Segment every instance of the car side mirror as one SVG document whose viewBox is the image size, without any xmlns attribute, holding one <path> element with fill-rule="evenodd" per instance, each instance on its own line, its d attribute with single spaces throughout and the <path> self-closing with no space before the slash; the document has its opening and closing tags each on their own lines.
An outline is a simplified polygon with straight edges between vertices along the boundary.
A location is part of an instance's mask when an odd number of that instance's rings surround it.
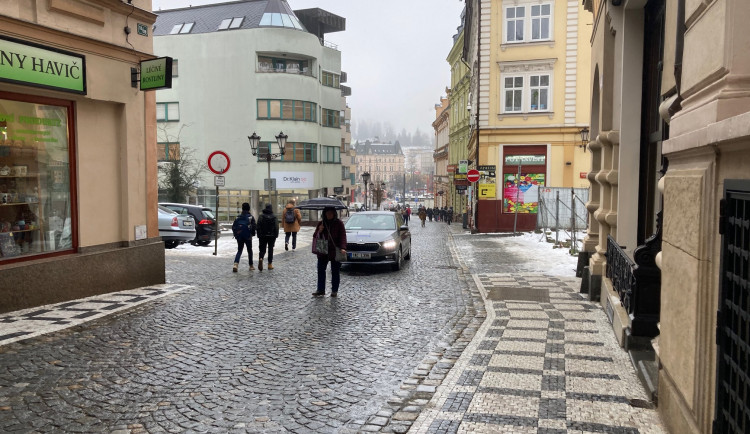
<svg viewBox="0 0 750 434">
<path fill-rule="evenodd" d="M 403 225 L 400 227 L 400 231 L 407 231 L 409 230 L 409 226 L 407 225 Z"/>
</svg>

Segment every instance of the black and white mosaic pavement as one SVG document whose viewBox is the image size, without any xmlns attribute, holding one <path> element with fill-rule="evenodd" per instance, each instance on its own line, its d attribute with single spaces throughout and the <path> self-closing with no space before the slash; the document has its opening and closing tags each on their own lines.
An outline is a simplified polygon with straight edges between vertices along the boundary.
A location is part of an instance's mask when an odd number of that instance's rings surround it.
<svg viewBox="0 0 750 434">
<path fill-rule="evenodd" d="M 617 345 L 601 309 L 577 293 L 578 279 L 548 276 L 532 273 L 485 273 L 473 275 L 475 282 L 486 299 L 492 291 L 501 288 L 526 288 L 547 289 L 550 303 L 509 300 L 497 301 L 487 300 L 487 319 L 410 430 L 415 433 L 616 433 L 628 434 L 665 432 L 655 410 L 642 408 L 647 401 L 647 396 L 635 375 L 627 355 Z"/>
<path fill-rule="evenodd" d="M 176 284 L 163 284 L 89 297 L 82 299 L 41 306 L 0 315 L 0 346 L 21 340 L 43 335 L 75 326 L 145 303 L 190 287 L 190 285 Z"/>
</svg>

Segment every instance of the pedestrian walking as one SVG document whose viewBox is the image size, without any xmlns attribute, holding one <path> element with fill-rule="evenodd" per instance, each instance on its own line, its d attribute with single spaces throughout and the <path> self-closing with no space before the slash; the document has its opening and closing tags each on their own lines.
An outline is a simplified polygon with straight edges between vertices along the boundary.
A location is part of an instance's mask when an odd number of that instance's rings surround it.
<svg viewBox="0 0 750 434">
<path fill-rule="evenodd" d="M 233 272 L 237 272 L 241 256 L 245 247 L 247 247 L 248 258 L 249 262 L 249 270 L 254 270 L 253 262 L 252 239 L 255 235 L 257 227 L 256 222 L 250 211 L 250 207 L 249 203 L 242 203 L 242 212 L 235 219 L 232 226 L 232 230 L 234 237 L 237 241 L 238 247 L 233 266 Z"/>
<path fill-rule="evenodd" d="M 259 241 L 259 255 L 258 268 L 261 272 L 263 269 L 263 259 L 268 248 L 268 270 L 274 269 L 273 264 L 273 251 L 274 245 L 279 233 L 279 224 L 276 217 L 273 213 L 272 206 L 271 204 L 267 204 L 259 217 L 257 225 L 257 230 Z"/>
<path fill-rule="evenodd" d="M 335 208 L 324 208 L 322 220 L 318 224 L 313 236 L 313 244 L 314 252 L 317 256 L 317 291 L 313 292 L 313 296 L 319 297 L 325 295 L 326 270 L 329 262 L 331 263 L 331 297 L 337 297 L 340 283 L 340 274 L 341 262 L 336 259 L 336 250 L 338 249 L 341 254 L 346 255 L 346 250 L 347 242 L 345 224 L 339 219 Z M 317 239 L 327 240 L 327 251 L 324 253 L 317 251 Z"/>
<path fill-rule="evenodd" d="M 427 214 L 424 208 L 420 208 L 418 212 L 418 216 L 421 221 L 421 226 L 424 227 L 425 227 L 425 223 L 427 215 Z"/>
<path fill-rule="evenodd" d="M 453 217 L 453 209 L 451 205 L 446 212 L 446 220 L 449 226 L 451 224 Z"/>
<path fill-rule="evenodd" d="M 293 252 L 296 248 L 297 235 L 299 231 L 302 217 L 300 211 L 295 208 L 295 202 L 293 199 L 288 201 L 287 206 L 286 204 L 283 219 L 283 228 L 285 235 L 285 250 L 289 251 L 289 242 L 291 236 L 292 244 L 292 250 Z"/>
<path fill-rule="evenodd" d="M 446 212 L 447 208 L 448 207 L 444 206 L 440 209 L 440 220 L 444 222 L 445 220 Z"/>
<path fill-rule="evenodd" d="M 433 209 L 431 208 L 427 208 L 426 213 L 428 218 L 431 223 L 433 219 Z"/>
<path fill-rule="evenodd" d="M 407 204 L 406 211 L 407 216 L 406 220 L 407 224 L 409 223 L 412 212 L 411 207 L 408 205 Z"/>
</svg>

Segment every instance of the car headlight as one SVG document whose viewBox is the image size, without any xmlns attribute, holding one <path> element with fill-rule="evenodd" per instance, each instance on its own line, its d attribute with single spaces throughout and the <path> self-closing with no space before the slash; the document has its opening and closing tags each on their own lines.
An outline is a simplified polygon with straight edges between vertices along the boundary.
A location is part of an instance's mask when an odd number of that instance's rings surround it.
<svg viewBox="0 0 750 434">
<path fill-rule="evenodd" d="M 382 247 L 387 250 L 391 250 L 395 249 L 396 245 L 397 245 L 395 240 L 389 240 L 382 243 Z"/>
</svg>

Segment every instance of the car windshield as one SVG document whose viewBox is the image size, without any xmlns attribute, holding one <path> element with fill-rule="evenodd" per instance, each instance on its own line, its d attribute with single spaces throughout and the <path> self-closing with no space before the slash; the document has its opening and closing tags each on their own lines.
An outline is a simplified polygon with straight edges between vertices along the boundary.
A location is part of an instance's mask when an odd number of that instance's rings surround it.
<svg viewBox="0 0 750 434">
<path fill-rule="evenodd" d="M 345 225 L 347 230 L 396 230 L 396 225 L 394 216 L 386 214 L 353 214 L 348 220 Z"/>
</svg>

